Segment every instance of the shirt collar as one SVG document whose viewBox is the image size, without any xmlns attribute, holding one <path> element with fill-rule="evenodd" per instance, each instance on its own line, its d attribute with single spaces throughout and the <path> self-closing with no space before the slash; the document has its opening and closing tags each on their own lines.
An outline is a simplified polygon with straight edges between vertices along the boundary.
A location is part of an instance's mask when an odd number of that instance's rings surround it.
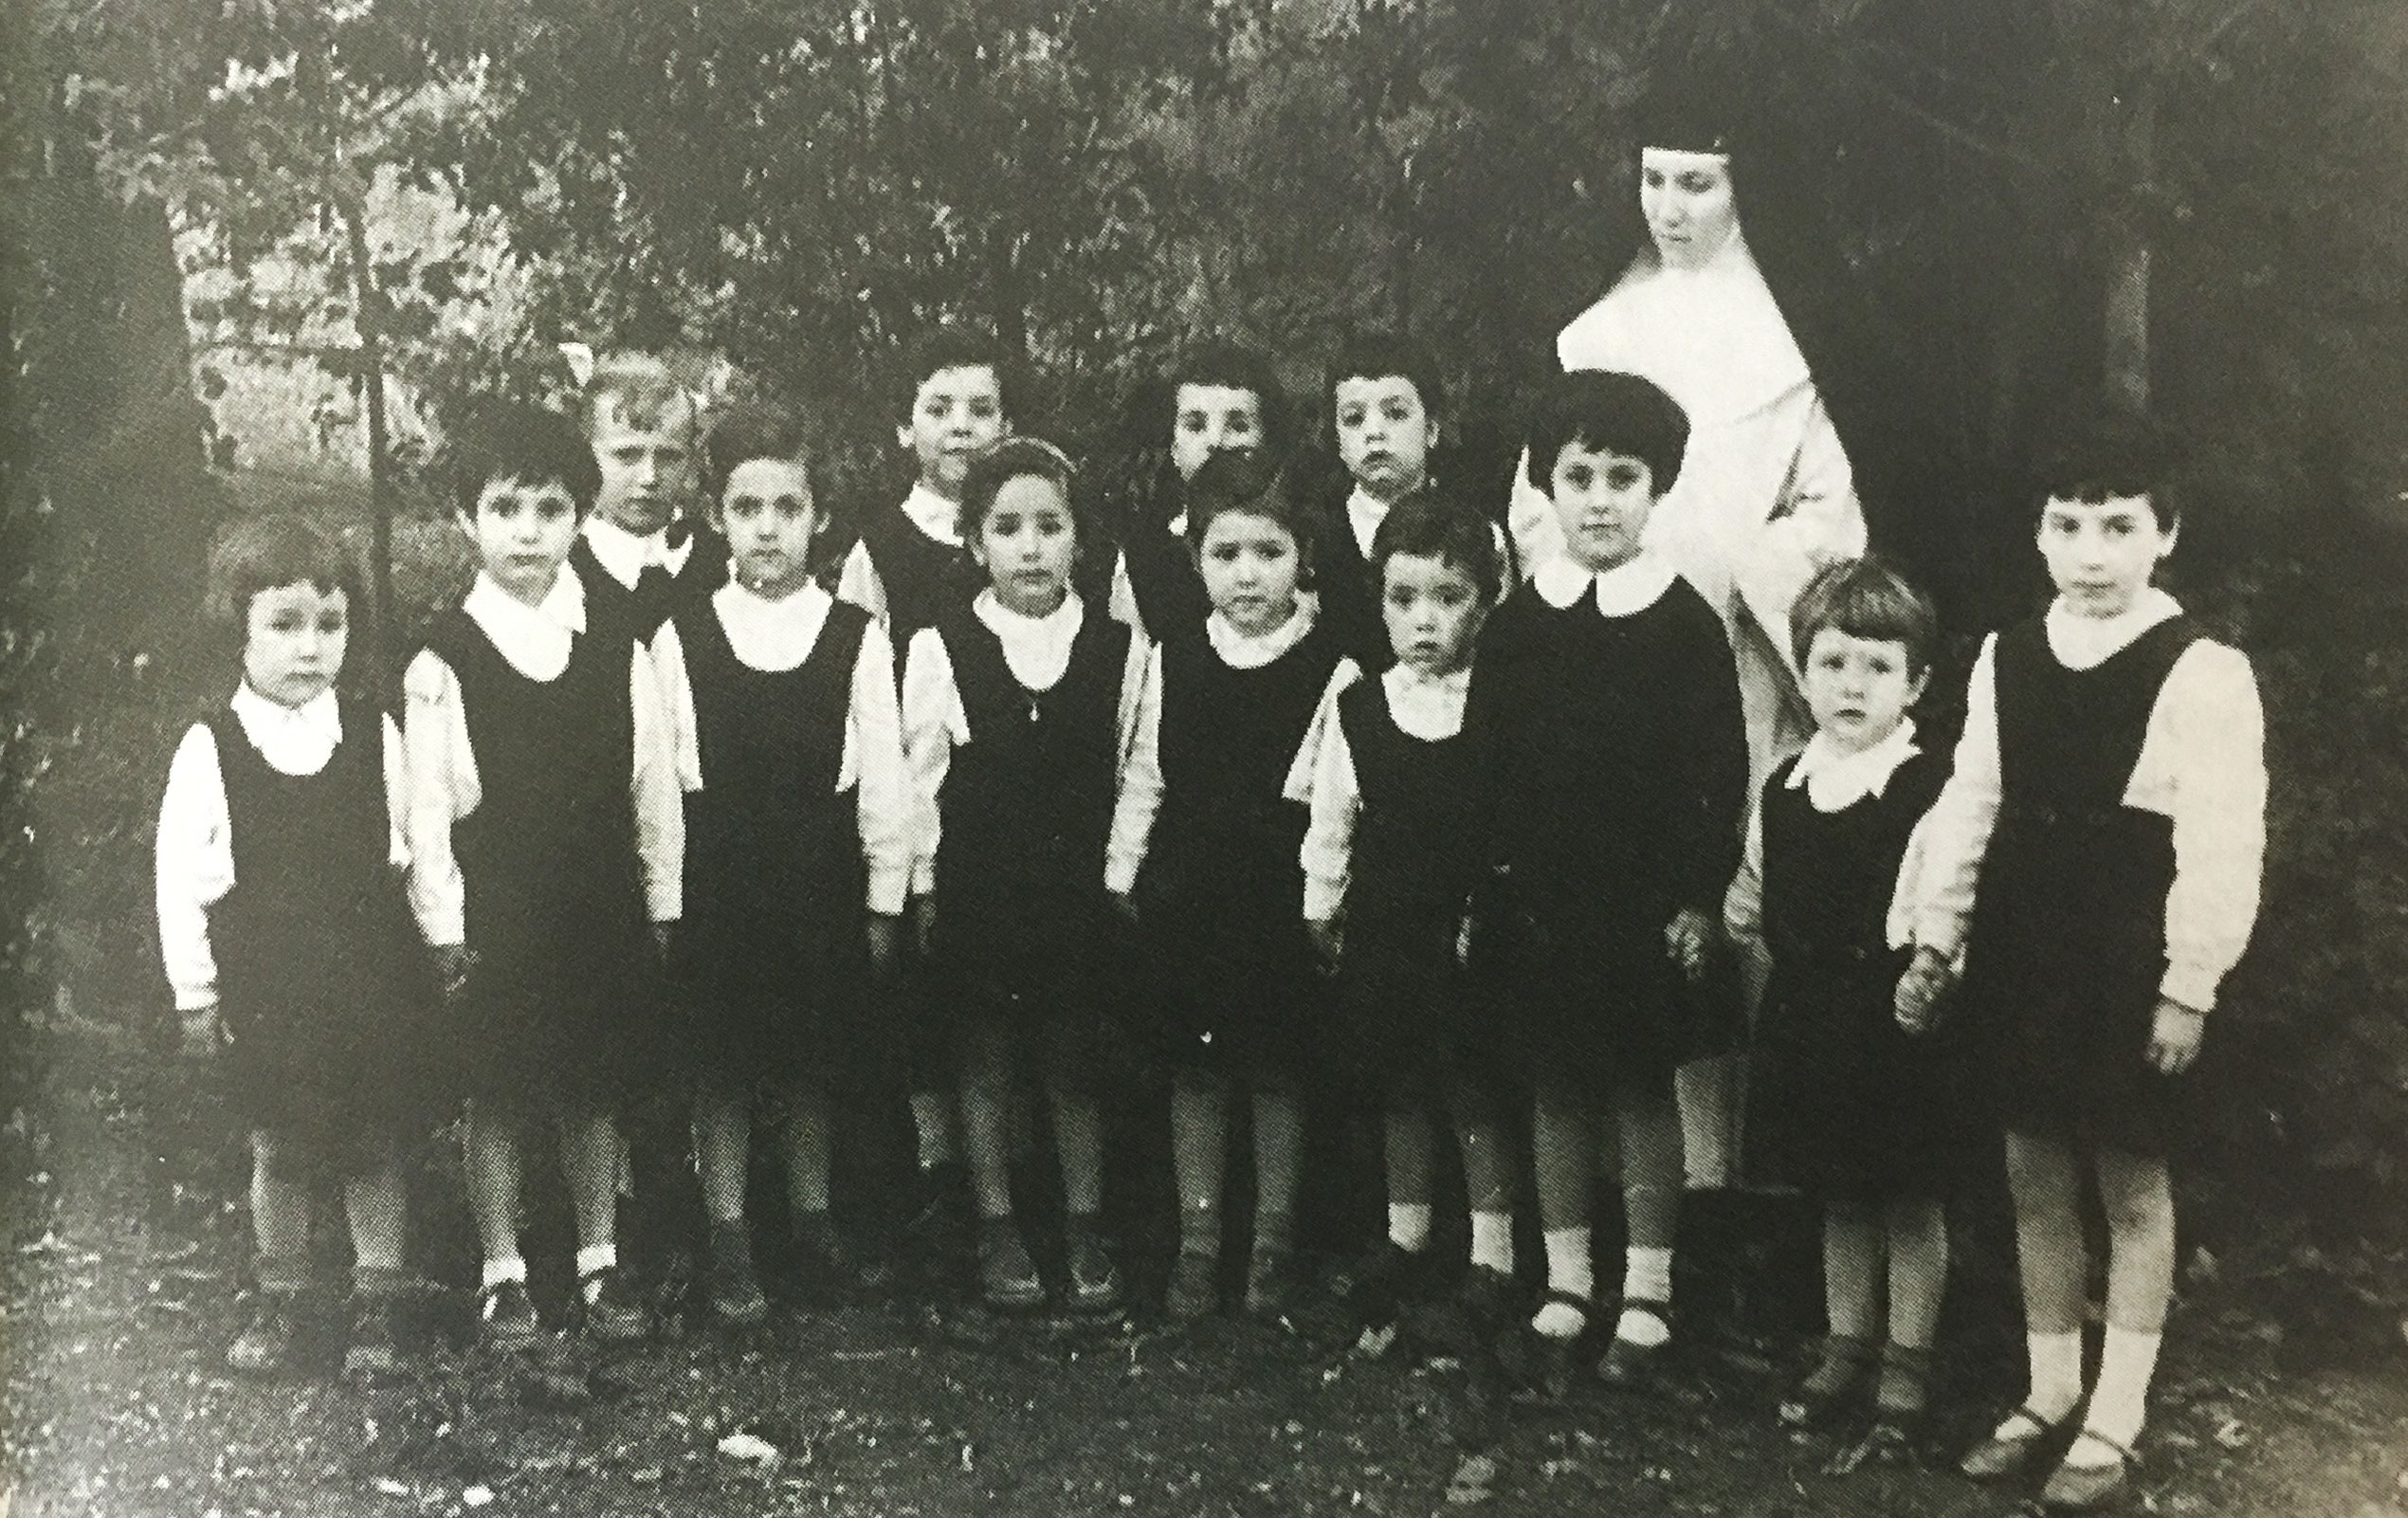
<svg viewBox="0 0 2408 1518">
<path fill-rule="evenodd" d="M 1049 636 L 1074 636 L 1083 619 L 1083 604 L 1075 591 L 1067 592 L 1061 605 L 1042 616 L 1031 617 L 1010 609 L 991 589 L 979 592 L 973 601 L 973 612 L 999 636 L 1009 639 L 1022 638 L 1033 640 Z"/>
<path fill-rule="evenodd" d="M 1468 692 L 1470 673 L 1468 666 L 1446 674 L 1432 675 L 1401 661 L 1385 670 L 1382 677 L 1391 695 L 1406 695 L 1418 692 L 1450 696 Z"/>
<path fill-rule="evenodd" d="M 1216 610 L 1207 617 L 1205 629 L 1212 647 L 1224 663 L 1234 668 L 1249 669 L 1269 665 L 1295 646 L 1313 627 L 1317 612 L 1317 598 L 1310 593 L 1299 592 L 1295 611 L 1284 624 L 1259 635 L 1249 635 L 1239 631 Z"/>
<path fill-rule="evenodd" d="M 1347 520 L 1360 555 L 1368 559 L 1374 536 L 1393 506 L 1393 503 L 1378 500 L 1358 484 L 1349 495 L 1345 507 Z"/>
<path fill-rule="evenodd" d="M 322 741 L 330 746 L 341 741 L 338 699 L 331 687 L 299 706 L 287 706 L 261 695 L 245 682 L 240 684 L 229 704 L 246 730 L 256 736 L 268 731 L 296 733 Z"/>
<path fill-rule="evenodd" d="M 802 613 L 818 601 L 830 599 L 829 594 L 815 582 L 806 579 L 798 589 L 780 598 L 766 597 L 754 591 L 732 573 L 732 564 L 730 576 L 713 596 L 721 608 L 748 620 L 770 620 Z"/>
<path fill-rule="evenodd" d="M 915 484 L 901 504 L 902 511 L 922 534 L 949 547 L 960 547 L 962 540 L 959 526 L 960 508 L 958 503 L 947 499 L 921 484 Z"/>
<path fill-rule="evenodd" d="M 2086 617 L 2071 612 L 2061 598 L 2052 604 L 2044 621 L 2051 648 L 2066 662 L 2081 668 L 2105 661 L 2153 628 L 2181 613 L 2180 602 L 2162 589 L 2152 586 L 2145 588 L 2125 612 L 2109 618 Z"/>
<path fill-rule="evenodd" d="M 586 631 L 585 598 L 581 581 L 564 563 L 556 575 L 554 583 L 539 604 L 530 607 L 513 596 L 482 570 L 464 603 L 464 610 L 491 631 L 498 625 L 524 629 L 532 625 L 578 635 Z"/>
<path fill-rule="evenodd" d="M 1901 722 L 1887 737 L 1868 749 L 1852 752 L 1842 751 L 1818 732 L 1800 753 L 1786 782 L 1788 789 L 1805 788 L 1818 811 L 1838 811 L 1867 796 L 1881 796 L 1897 768 L 1921 751 L 1915 741 L 1915 725 L 1911 719 Z"/>
<path fill-rule="evenodd" d="M 673 547 L 668 543 L 666 528 L 648 536 L 637 536 L 599 514 L 589 515 L 582 531 L 598 562 L 623 586 L 632 590 L 645 567 L 661 567 L 672 574 L 681 572 L 694 546 L 690 538 Z"/>
<path fill-rule="evenodd" d="M 1582 594 L 1592 588 L 1599 610 L 1609 616 L 1632 615 L 1652 605 L 1669 590 L 1677 575 L 1669 559 L 1654 550 L 1646 549 L 1623 563 L 1602 572 L 1591 572 L 1564 553 L 1548 558 L 1532 574 L 1532 581 L 1541 597 L 1558 610 L 1568 610 Z"/>
</svg>

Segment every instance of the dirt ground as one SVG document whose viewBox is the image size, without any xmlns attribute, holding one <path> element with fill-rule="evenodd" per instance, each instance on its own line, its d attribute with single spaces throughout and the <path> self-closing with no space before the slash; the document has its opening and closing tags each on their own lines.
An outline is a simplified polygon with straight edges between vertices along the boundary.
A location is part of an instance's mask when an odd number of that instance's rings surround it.
<svg viewBox="0 0 2408 1518">
<path fill-rule="evenodd" d="M 6 1130 L 5 1422 L 0 1422 L 0 1513 L 12 1518 L 500 1513 L 604 1515 L 1335 1514 L 1952 1515 L 2018 1512 L 2030 1492 L 1979 1489 L 1950 1473 L 1946 1458 L 2014 1389 L 1999 1340 L 1956 1363 L 1927 1449 L 1852 1470 L 1849 1438 L 1781 1432 L 1770 1410 L 1807 1345 L 1700 1333 L 1664 1386 L 1635 1400 L 1592 1386 L 1560 1408 L 1518 1403 L 1486 1452 L 1494 1473 L 1476 1504 L 1450 1502 L 1479 1420 L 1462 1366 L 1402 1344 L 1338 1345 L 1231 1318 L 1175 1331 L 1145 1316 L 1106 1326 L 862 1308 L 811 1318 L 781 1312 L 758 1330 L 679 1329 L 609 1359 L 563 1342 L 515 1363 L 430 1346 L 407 1377 L 372 1388 L 348 1385 L 324 1363 L 270 1381 L 236 1378 L 222 1368 L 246 1248 L 237 1160 L 190 1152 L 198 1135 L 160 1130 L 105 1088 L 42 1115 L 17 1110 Z M 2408 1516 L 2408 1349 L 2299 1331 L 2264 1301 L 2223 1288 L 2193 1293 L 2175 1322 L 2139 1486 L 2147 1511 L 2277 1518 Z M 458 1319 L 458 1299 L 429 1292 L 428 1317 Z"/>
</svg>

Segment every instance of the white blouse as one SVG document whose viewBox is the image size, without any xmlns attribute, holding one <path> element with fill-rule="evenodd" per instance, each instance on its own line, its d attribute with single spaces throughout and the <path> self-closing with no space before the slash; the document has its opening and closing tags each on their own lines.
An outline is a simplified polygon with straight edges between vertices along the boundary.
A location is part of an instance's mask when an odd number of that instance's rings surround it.
<svg viewBox="0 0 2408 1518">
<path fill-rule="evenodd" d="M 1804 789 L 1815 811 L 1828 814 L 1883 795 L 1898 768 L 1920 752 L 1912 721 L 1903 721 L 1885 740 L 1860 752 L 1845 753 L 1828 743 L 1819 733 L 1810 741 L 1784 784 L 1790 790 Z M 1760 943 L 1762 933 L 1763 839 L 1761 799 L 1751 810 L 1740 869 L 1725 895 L 1724 924 L 1733 938 L 1746 943 Z M 1920 900 L 1930 817 L 1926 814 L 1910 835 L 1892 891 L 1887 917 L 1887 939 L 1892 949 L 1906 946 L 1912 939 L 1915 909 Z"/>
<path fill-rule="evenodd" d="M 935 492 L 923 484 L 916 484 L 898 508 L 924 537 L 948 548 L 959 548 L 963 540 L 959 528 L 959 504 Z M 886 594 L 867 543 L 857 540 L 841 567 L 835 597 L 868 612 L 883 624 L 890 619 Z"/>
<path fill-rule="evenodd" d="M 411 905 L 429 943 L 441 947 L 458 945 L 464 940 L 464 887 L 452 843 L 452 828 L 479 807 L 482 791 L 457 676 L 438 654 L 427 649 L 405 670 L 405 739 L 410 790 L 409 838 L 417 868 L 411 872 Z M 649 917 L 658 924 L 682 916 L 683 810 L 667 721 L 650 657 L 630 660 L 633 750 L 631 787 L 640 863 Z M 584 597 L 579 580 L 564 565 L 540 605 L 527 607 L 481 572 L 463 607 L 519 674 L 543 684 L 557 679 L 567 668 L 575 636 L 586 631 Z"/>
<path fill-rule="evenodd" d="M 195 723 L 183 738 L 172 760 L 158 818 L 155 854 L 155 902 L 164 965 L 179 1012 L 207 1008 L 217 1002 L 217 969 L 209 937 L 208 911 L 236 886 L 230 816 L 218 746 L 208 723 Z M 323 770 L 342 738 L 337 697 L 330 690 L 295 708 L 267 700 L 244 684 L 229 704 L 246 738 L 273 770 L 291 777 L 315 776 Z M 388 863 L 405 869 L 410 861 L 406 833 L 407 790 L 401 732 L 387 717 L 382 720 L 381 757 L 389 817 Z"/>
<path fill-rule="evenodd" d="M 941 832 L 939 796 L 954 749 L 974 740 L 943 636 L 933 627 L 917 632 L 906 654 L 902 706 L 904 755 L 908 776 L 913 895 L 925 896 L 935 888 L 935 862 Z M 1008 668 L 1025 689 L 1040 692 L 1051 689 L 1065 674 L 1086 611 L 1079 595 L 1070 592 L 1052 613 L 1031 618 L 1009 609 L 989 589 L 973 600 L 972 613 L 997 637 Z M 1122 679 L 1116 741 L 1123 785 L 1149 661 L 1149 645 L 1132 634 Z"/>
<path fill-rule="evenodd" d="M 582 532 L 596 559 L 624 589 L 634 590 L 645 568 L 658 567 L 674 576 L 682 573 L 694 549 L 694 540 L 690 537 L 673 546 L 668 543 L 666 529 L 641 538 L 598 514 L 591 514 L 583 525 Z"/>
<path fill-rule="evenodd" d="M 1291 799 L 1308 801 L 1311 815 L 1300 856 L 1304 875 L 1304 916 L 1310 922 L 1327 922 L 1338 916 L 1350 882 L 1352 843 L 1360 807 L 1359 777 L 1338 711 L 1339 698 L 1360 679 L 1359 668 L 1351 659 L 1341 663 L 1325 693 L 1285 794 Z M 1434 676 L 1400 663 L 1379 676 L 1396 726 L 1410 736 L 1427 741 L 1442 741 L 1460 733 L 1469 684 L 1469 669 Z"/>
<path fill-rule="evenodd" d="M 2248 659 L 2239 650 L 2202 638 L 2177 659 L 2158 696 L 2123 803 L 2171 819 L 2176 869 L 2165 906 L 2168 967 L 2161 987 L 2164 997 L 2201 1012 L 2212 1010 L 2221 982 L 2245 950 L 2259 905 L 2266 832 L 2267 779 L 2261 703 Z M 1960 953 L 2001 797 L 1994 635 L 1984 644 L 1971 677 L 1965 731 L 1957 750 L 1955 771 L 1928 820 L 1930 856 L 1915 920 L 1915 942 L 1953 958 Z M 2152 589 L 2127 613 L 2107 619 L 2079 616 L 2058 602 L 2043 621 L 2050 649 L 2070 669 L 2092 668 L 2181 609 L 2170 595 Z"/>
<path fill-rule="evenodd" d="M 1106 886 L 1116 895 L 1132 891 L 1145 855 L 1163 788 L 1159 751 L 1163 679 L 1160 645 L 1154 646 L 1148 655 L 1107 850 Z M 1216 611 L 1206 619 L 1205 630 L 1210 647 L 1228 667 L 1242 670 L 1263 668 L 1289 650 L 1310 631 L 1317 616 L 1318 599 L 1309 593 L 1299 593 L 1295 610 L 1285 623 L 1261 634 L 1246 634 Z M 1288 775 L 1289 787 L 1296 785 L 1296 769 L 1306 761 L 1302 748 Z"/>
<path fill-rule="evenodd" d="M 865 630 L 850 675 L 845 732 L 835 794 L 857 789 L 857 827 L 867 865 L 869 911 L 890 915 L 902 912 L 912 869 L 910 794 L 906 777 L 891 648 L 885 628 L 874 621 Z M 796 669 L 808 659 L 835 602 L 828 592 L 811 583 L 782 599 L 770 600 L 733 580 L 712 594 L 711 605 L 738 660 L 752 669 L 777 674 Z M 694 698 L 677 623 L 665 623 L 650 649 L 666 713 L 678 783 L 684 793 L 706 790 Z"/>
</svg>

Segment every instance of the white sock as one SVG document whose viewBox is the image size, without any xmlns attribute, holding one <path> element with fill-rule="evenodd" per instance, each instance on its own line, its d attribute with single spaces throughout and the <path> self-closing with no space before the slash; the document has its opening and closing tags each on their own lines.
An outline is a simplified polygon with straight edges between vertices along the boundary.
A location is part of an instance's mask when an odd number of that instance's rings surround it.
<svg viewBox="0 0 2408 1518">
<path fill-rule="evenodd" d="M 1627 1250 L 1623 1293 L 1626 1303 L 1669 1303 L 1671 1295 L 1673 1250 L 1661 1247 L 1633 1247 Z M 1669 1326 L 1657 1311 L 1626 1306 L 1617 1321 L 1616 1338 L 1651 1347 L 1665 1342 L 1669 1336 Z"/>
<path fill-rule="evenodd" d="M 581 1279 L 600 1270 L 615 1268 L 617 1264 L 617 1254 L 614 1242 L 579 1248 L 575 1256 L 575 1270 Z"/>
<path fill-rule="evenodd" d="M 2029 1389 L 2024 1402 L 2033 1412 L 2052 1423 L 2063 1419 L 2080 1402 L 2082 1395 L 2082 1342 L 2078 1329 L 2060 1333 L 2034 1333 L 2027 1336 L 2030 1369 Z M 2007 1425 L 2021 1421 L 2012 1416 L 2000 1428 L 2001 1434 L 2008 1432 Z"/>
<path fill-rule="evenodd" d="M 1432 1209 L 1429 1203 L 1391 1204 L 1387 1210 L 1389 1241 L 1408 1253 L 1420 1253 L 1428 1248 L 1432 1232 Z"/>
<path fill-rule="evenodd" d="M 1591 1298 L 1595 1292 L 1591 1253 L 1591 1230 L 1585 1226 L 1546 1230 L 1544 1236 L 1548 1289 L 1583 1299 Z M 1585 1314 L 1579 1309 L 1559 1301 L 1543 1306 L 1533 1321 L 1533 1326 L 1542 1337 L 1568 1338 L 1578 1334 L 1585 1325 Z"/>
<path fill-rule="evenodd" d="M 2162 1343 L 2162 1333 L 2126 1329 L 2110 1325 L 2107 1327 L 2098 1377 L 2087 1409 L 2086 1427 L 2128 1449 L 2134 1447 L 2144 1423 L 2146 1396 Z M 2095 1463 L 2112 1463 L 2113 1455 L 2094 1443 L 2076 1445 L 2078 1453 L 2099 1457 Z"/>
<path fill-rule="evenodd" d="M 1514 1271 L 1516 1263 L 1512 1219 L 1508 1212 L 1474 1211 L 1470 1216 L 1472 1264 L 1509 1275 Z"/>
<path fill-rule="evenodd" d="M 502 1284 L 513 1282 L 523 1285 L 527 1277 L 526 1267 L 522 1257 L 515 1255 L 498 1259 L 488 1259 L 483 1262 L 481 1284 L 483 1289 L 489 1289 Z"/>
</svg>

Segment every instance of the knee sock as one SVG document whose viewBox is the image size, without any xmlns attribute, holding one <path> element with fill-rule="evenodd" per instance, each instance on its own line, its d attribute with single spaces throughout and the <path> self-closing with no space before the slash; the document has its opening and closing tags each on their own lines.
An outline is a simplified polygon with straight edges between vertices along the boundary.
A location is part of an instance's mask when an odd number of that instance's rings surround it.
<svg viewBox="0 0 2408 1518">
<path fill-rule="evenodd" d="M 1509 1275 L 1514 1271 L 1516 1263 L 1511 1214 L 1501 1211 L 1476 1211 L 1471 1214 L 1471 1264 Z"/>
<path fill-rule="evenodd" d="M 1432 1209 L 1429 1203 L 1390 1204 L 1387 1210 L 1389 1241 L 1396 1247 L 1410 1253 L 1420 1253 L 1429 1247 L 1432 1230 Z"/>
<path fill-rule="evenodd" d="M 1586 1301 L 1594 1295 L 1594 1280 L 1591 1257 L 1591 1229 L 1584 1226 L 1546 1230 L 1544 1236 L 1548 1289 Z M 1542 1337 L 1568 1338 L 1578 1334 L 1585 1325 L 1585 1312 L 1563 1302 L 1551 1302 L 1542 1307 L 1532 1325 Z"/>
<path fill-rule="evenodd" d="M 2082 1339 L 2078 1329 L 2052 1333 L 2028 1334 L 2030 1378 L 2025 1405 L 2045 1420 L 2054 1422 L 2068 1416 L 2082 1399 Z"/>
<path fill-rule="evenodd" d="M 596 1271 L 617 1267 L 616 1244 L 607 1243 L 583 1247 L 576 1252 L 575 1262 L 576 1272 L 581 1280 Z"/>
<path fill-rule="evenodd" d="M 526 1267 L 522 1257 L 513 1255 L 508 1257 L 485 1260 L 483 1265 L 481 1285 L 483 1289 L 490 1289 L 507 1282 L 524 1285 L 527 1275 Z"/>
<path fill-rule="evenodd" d="M 1626 1251 L 1626 1271 L 1623 1292 L 1626 1303 L 1669 1303 L 1671 1297 L 1673 1250 L 1660 1247 L 1632 1247 Z M 1616 1338 L 1651 1347 L 1669 1338 L 1669 1327 L 1656 1312 L 1626 1306 L 1617 1322 Z"/>
<path fill-rule="evenodd" d="M 2087 1410 L 2086 1427 L 2128 1449 L 2134 1446 L 2144 1423 L 2146 1396 L 2162 1342 L 2161 1332 L 2122 1328 L 2110 1324 L 2107 1328 L 2098 1377 Z M 2112 1457 L 2092 1446 L 2077 1446 L 2079 1453 L 2099 1454 L 2099 1463 L 2110 1463 Z"/>
</svg>

